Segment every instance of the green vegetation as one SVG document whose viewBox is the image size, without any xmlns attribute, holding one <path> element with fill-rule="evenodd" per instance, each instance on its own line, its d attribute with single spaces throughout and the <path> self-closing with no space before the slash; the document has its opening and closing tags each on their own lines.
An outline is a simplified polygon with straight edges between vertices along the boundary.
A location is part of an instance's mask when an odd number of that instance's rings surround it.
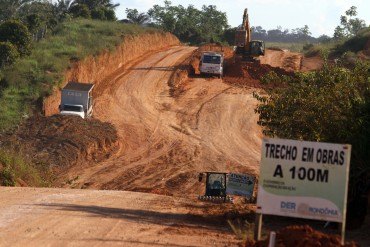
<svg viewBox="0 0 370 247">
<path fill-rule="evenodd" d="M 14 152 L 0 150 L 0 186 L 14 186 L 21 181 L 29 186 L 40 186 L 44 187 L 50 184 L 51 177 L 49 172 L 43 165 L 35 166 L 26 162 L 18 155 Z"/>
<path fill-rule="evenodd" d="M 140 13 L 135 9 L 126 9 L 127 17 L 132 23 L 145 24 L 159 28 L 165 31 L 170 32 L 177 36 L 182 42 L 194 44 L 198 44 L 208 42 L 220 42 L 224 41 L 224 33 L 229 26 L 228 25 L 227 17 L 225 12 L 219 11 L 215 5 L 208 5 L 210 6 L 203 5 L 201 9 L 197 9 L 192 5 L 185 7 L 181 5 L 175 6 L 168 0 L 164 1 L 164 6 L 155 5 L 146 13 Z"/>
<path fill-rule="evenodd" d="M 352 52 L 356 53 L 360 51 L 364 50 L 368 42 L 370 42 L 370 27 L 366 28 L 364 28 L 357 33 L 356 36 L 354 36 L 348 39 L 341 42 L 333 49 L 333 53 L 337 55 L 342 55 L 346 53 L 347 52 Z"/>
<path fill-rule="evenodd" d="M 356 17 L 357 15 L 357 7 L 353 6 L 345 12 L 345 15 L 340 16 L 340 25 L 336 27 L 334 34 L 334 39 L 338 40 L 347 37 L 351 37 L 358 34 L 362 29 L 366 27 L 365 21 L 360 19 Z"/>
<path fill-rule="evenodd" d="M 4 66 L 13 64 L 19 56 L 19 52 L 18 52 L 16 47 L 11 43 L 9 42 L 0 42 L 0 68 L 4 67 Z"/>
<path fill-rule="evenodd" d="M 344 38 L 339 40 L 333 39 L 328 42 L 319 44 L 305 46 L 303 49 L 305 56 L 310 57 L 315 56 L 328 57 L 331 59 L 339 59 L 343 65 L 354 67 L 359 57 L 357 53 L 366 49 L 366 46 L 370 39 L 370 27 L 362 29 L 357 35 L 349 38 Z"/>
<path fill-rule="evenodd" d="M 30 54 L 31 39 L 31 35 L 25 25 L 18 21 L 16 21 L 10 20 L 5 22 L 0 25 L 0 41 L 3 42 L 8 42 L 15 46 L 18 52 L 21 56 Z"/>
<path fill-rule="evenodd" d="M 63 73 L 70 65 L 70 61 L 77 61 L 89 55 L 97 55 L 103 51 L 110 51 L 120 44 L 125 36 L 130 35 L 135 35 L 146 32 L 155 32 L 150 28 L 144 28 L 134 25 L 129 25 L 116 22 L 111 22 L 97 21 L 82 19 L 75 19 L 75 20 L 63 22 L 56 26 L 54 30 L 53 35 L 39 42 L 35 43 L 30 55 L 17 60 L 13 65 L 4 67 L 2 71 L 2 78 L 0 82 L 0 130 L 8 129 L 16 124 L 25 116 L 29 115 L 36 102 L 41 98 L 48 95 L 54 86 L 60 84 L 63 78 Z"/>
</svg>

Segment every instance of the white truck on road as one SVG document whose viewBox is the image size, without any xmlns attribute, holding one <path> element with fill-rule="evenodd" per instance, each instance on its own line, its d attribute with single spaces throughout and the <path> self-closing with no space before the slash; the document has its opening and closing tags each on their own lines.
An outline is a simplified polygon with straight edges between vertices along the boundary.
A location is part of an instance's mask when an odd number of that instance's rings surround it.
<svg viewBox="0 0 370 247">
<path fill-rule="evenodd" d="M 92 89 L 94 88 L 94 84 L 84 83 L 69 82 L 62 90 L 61 99 L 61 103 L 59 107 L 60 114 L 65 115 L 70 115 L 79 116 L 84 119 L 88 117 L 92 116 L 93 111 L 92 104 L 93 106 L 92 93 Z"/>
<path fill-rule="evenodd" d="M 201 57 L 200 66 L 200 73 L 203 74 L 207 74 L 216 75 L 222 78 L 224 70 L 224 57 L 223 53 L 215 52 L 203 52 Z"/>
</svg>

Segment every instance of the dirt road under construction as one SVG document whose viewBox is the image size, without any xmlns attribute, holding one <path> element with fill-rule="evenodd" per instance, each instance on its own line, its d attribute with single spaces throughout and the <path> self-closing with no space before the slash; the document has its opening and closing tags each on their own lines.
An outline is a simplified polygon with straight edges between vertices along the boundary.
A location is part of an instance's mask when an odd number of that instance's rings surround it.
<svg viewBox="0 0 370 247">
<path fill-rule="evenodd" d="M 230 205 L 206 204 L 196 200 L 196 195 L 203 193 L 203 185 L 197 181 L 198 172 L 207 171 L 220 171 L 258 174 L 262 135 L 261 129 L 257 124 L 258 117 L 254 111 L 257 102 L 252 95 L 252 91 L 261 89 L 245 86 L 233 86 L 215 78 L 190 78 L 186 81 L 183 92 L 175 97 L 171 92 L 171 83 L 175 70 L 191 56 L 196 48 L 183 46 L 178 46 L 157 52 L 133 62 L 131 66 L 114 72 L 95 88 L 94 114 L 96 118 L 113 124 L 118 133 L 118 148 L 113 152 L 108 154 L 105 161 L 87 162 L 73 166 L 60 176 L 59 184 L 65 187 L 91 189 L 83 190 L 16 188 L 0 188 L 1 197 L 7 200 L 0 200 L 0 246 L 99 246 L 103 245 L 116 246 L 236 246 L 240 242 L 227 224 L 224 213 L 235 210 Z M 297 56 L 294 63 L 288 63 L 295 70 L 302 60 Z M 275 61 L 269 54 L 268 59 Z M 281 52 L 275 55 L 281 58 Z M 99 191 L 93 189 L 105 189 Z"/>
<path fill-rule="evenodd" d="M 199 204 L 183 199 L 165 196 L 132 192 L 113 191 L 77 190 L 29 188 L 18 188 L 0 187 L 1 196 L 7 200 L 0 200 L 0 246 L 237 246 L 238 242 L 224 220 L 213 216 L 204 216 L 204 212 L 207 208 L 202 208 Z"/>
<path fill-rule="evenodd" d="M 171 97 L 169 83 L 176 67 L 189 57 L 196 48 L 181 46 L 156 53 L 136 63 L 129 69 L 117 71 L 107 79 L 104 88 L 96 88 L 95 117 L 113 124 L 118 131 L 120 148 L 105 161 L 92 166 L 88 164 L 70 169 L 67 176 L 74 181 L 72 187 L 81 188 L 114 189 L 147 192 L 185 197 L 200 194 L 201 186 L 197 181 L 197 173 L 204 171 L 228 171 L 258 173 L 262 132 L 257 124 L 258 117 L 254 112 L 256 101 L 252 96 L 252 90 L 232 87 L 217 79 L 195 78 L 188 82 L 186 92 L 177 98 Z"/>
</svg>

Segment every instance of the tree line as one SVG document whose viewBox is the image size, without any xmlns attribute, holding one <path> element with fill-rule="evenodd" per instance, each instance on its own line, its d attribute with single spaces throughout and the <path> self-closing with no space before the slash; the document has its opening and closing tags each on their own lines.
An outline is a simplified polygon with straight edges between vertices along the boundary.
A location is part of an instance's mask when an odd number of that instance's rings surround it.
<svg viewBox="0 0 370 247">
<path fill-rule="evenodd" d="M 232 27 L 229 25 L 226 13 L 219 10 L 213 5 L 206 6 L 204 4 L 200 10 L 191 5 L 186 6 L 180 5 L 175 6 L 169 1 L 164 1 L 164 5 L 155 5 L 146 12 L 140 12 L 136 9 L 126 9 L 127 19 L 130 23 L 153 26 L 175 34 L 181 41 L 196 44 L 210 42 L 222 42 L 230 45 L 234 45 L 235 32 L 241 27 Z M 280 26 L 275 29 L 267 31 L 260 26 L 252 27 L 252 38 L 266 41 L 277 42 L 317 42 L 316 38 L 312 37 L 308 26 L 306 24 L 304 27 L 291 30 L 286 29 L 284 30 Z"/>
<path fill-rule="evenodd" d="M 227 18 L 226 13 L 219 10 L 214 5 L 204 6 L 199 10 L 192 5 L 185 6 L 181 5 L 174 6 L 170 1 L 164 1 L 164 5 L 155 5 L 146 12 L 140 12 L 136 9 L 126 9 L 127 21 L 136 24 L 153 26 L 175 34 L 182 41 L 197 44 L 211 41 L 228 43 L 230 45 L 234 45 L 235 32 L 241 27 L 230 27 Z M 318 37 L 313 37 L 308 25 L 290 30 L 284 29 L 280 26 L 273 29 L 267 30 L 260 26 L 252 26 L 252 39 L 261 40 L 268 42 L 310 43 L 325 43 L 334 40 L 341 40 L 355 35 L 361 30 L 366 27 L 366 22 L 357 17 L 357 7 L 353 6 L 340 17 L 340 24 L 336 28 L 333 37 L 326 35 L 322 35 Z"/>
</svg>

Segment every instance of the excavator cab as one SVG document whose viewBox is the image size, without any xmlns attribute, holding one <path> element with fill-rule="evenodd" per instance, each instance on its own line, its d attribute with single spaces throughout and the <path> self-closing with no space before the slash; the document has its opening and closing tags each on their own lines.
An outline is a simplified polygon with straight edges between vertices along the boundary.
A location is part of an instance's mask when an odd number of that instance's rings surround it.
<svg viewBox="0 0 370 247">
<path fill-rule="evenodd" d="M 258 40 L 254 40 L 250 42 L 250 45 L 249 49 L 250 53 L 249 55 L 253 57 L 256 57 L 265 55 L 265 43 L 262 41 Z"/>
</svg>

